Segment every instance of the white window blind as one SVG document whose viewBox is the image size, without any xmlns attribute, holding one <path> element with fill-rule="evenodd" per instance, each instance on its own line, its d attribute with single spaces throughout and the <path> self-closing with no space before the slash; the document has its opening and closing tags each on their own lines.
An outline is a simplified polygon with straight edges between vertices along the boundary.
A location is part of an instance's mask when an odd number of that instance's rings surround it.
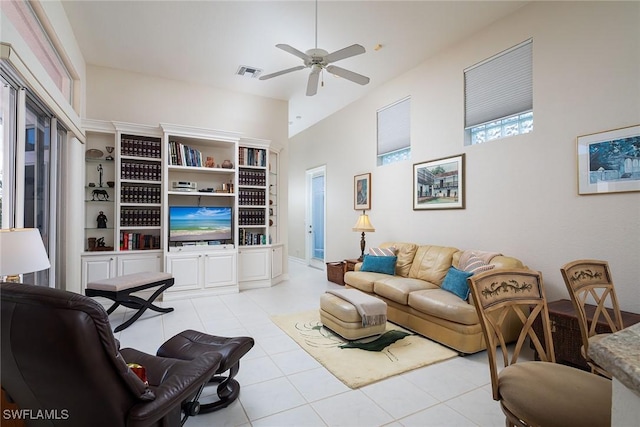
<svg viewBox="0 0 640 427">
<path fill-rule="evenodd" d="M 410 96 L 381 109 L 377 113 L 377 131 L 378 141 L 377 151 L 378 157 L 410 147 Z"/>
<path fill-rule="evenodd" d="M 530 39 L 510 49 L 469 68 L 464 71 L 465 97 L 465 128 L 467 128 L 498 119 L 532 110 L 533 106 L 532 91 L 533 84 L 532 67 L 532 40 Z"/>
</svg>

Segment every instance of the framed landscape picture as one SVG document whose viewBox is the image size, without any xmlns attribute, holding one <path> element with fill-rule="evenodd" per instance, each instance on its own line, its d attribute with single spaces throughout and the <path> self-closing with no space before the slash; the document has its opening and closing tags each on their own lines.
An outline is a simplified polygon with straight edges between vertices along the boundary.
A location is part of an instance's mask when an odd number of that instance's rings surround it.
<svg viewBox="0 0 640 427">
<path fill-rule="evenodd" d="M 633 126 L 577 137 L 578 170 L 578 191 L 579 195 L 640 191 L 640 125 Z"/>
<path fill-rule="evenodd" d="M 369 173 L 354 176 L 354 210 L 371 210 L 371 174 Z"/>
<path fill-rule="evenodd" d="M 464 154 L 414 164 L 413 171 L 413 210 L 444 209 L 464 209 Z"/>
</svg>

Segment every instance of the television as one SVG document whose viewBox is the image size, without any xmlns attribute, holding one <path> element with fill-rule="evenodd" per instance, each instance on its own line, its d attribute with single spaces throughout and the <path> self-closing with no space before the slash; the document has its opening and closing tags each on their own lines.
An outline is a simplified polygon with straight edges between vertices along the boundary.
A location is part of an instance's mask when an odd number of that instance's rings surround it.
<svg viewBox="0 0 640 427">
<path fill-rule="evenodd" d="M 208 242 L 225 243 L 232 242 L 233 231 L 232 226 L 232 207 L 184 206 L 169 206 L 169 242 L 174 244 L 178 243 L 195 242 Z"/>
</svg>

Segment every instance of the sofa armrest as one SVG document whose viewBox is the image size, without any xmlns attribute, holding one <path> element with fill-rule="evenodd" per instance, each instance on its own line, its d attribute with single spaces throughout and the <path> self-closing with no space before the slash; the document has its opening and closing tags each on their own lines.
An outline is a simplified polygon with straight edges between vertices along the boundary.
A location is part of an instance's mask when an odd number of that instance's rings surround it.
<svg viewBox="0 0 640 427">
<path fill-rule="evenodd" d="M 222 357 L 219 353 L 213 352 L 205 353 L 190 361 L 159 357 L 140 352 L 134 349 L 127 348 L 122 350 L 123 357 L 130 363 L 137 363 L 145 367 L 149 383 L 156 396 L 155 400 L 147 402 L 141 402 L 133 406 L 129 412 L 127 426 L 143 426 L 153 424 L 196 393 L 200 386 L 209 381 L 219 367 Z"/>
</svg>

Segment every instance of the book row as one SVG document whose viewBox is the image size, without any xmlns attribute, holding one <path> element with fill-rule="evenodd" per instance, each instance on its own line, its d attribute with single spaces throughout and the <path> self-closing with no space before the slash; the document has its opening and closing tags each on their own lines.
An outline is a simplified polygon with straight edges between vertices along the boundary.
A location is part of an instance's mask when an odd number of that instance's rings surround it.
<svg viewBox="0 0 640 427">
<path fill-rule="evenodd" d="M 160 181 L 161 179 L 162 168 L 160 163 L 132 162 L 124 161 L 122 162 L 121 173 L 122 179 L 149 181 Z"/>
<path fill-rule="evenodd" d="M 170 165 L 197 167 L 204 167 L 205 165 L 203 159 L 202 153 L 198 150 L 176 141 L 169 141 L 169 151 Z"/>
<path fill-rule="evenodd" d="M 120 232 L 120 250 L 137 250 L 160 249 L 160 236 L 140 233 L 126 232 Z"/>
<path fill-rule="evenodd" d="M 266 235 L 262 233 L 258 233 L 247 230 L 241 229 L 239 232 L 239 237 L 240 245 L 262 245 L 266 244 Z"/>
<path fill-rule="evenodd" d="M 266 186 L 266 176 L 265 171 L 240 169 L 238 175 L 238 179 L 239 185 L 264 186 Z"/>
<path fill-rule="evenodd" d="M 159 209 L 151 209 L 129 208 L 122 208 L 120 212 L 120 223 L 122 227 L 137 227 L 156 226 L 160 226 L 161 222 L 161 213 Z"/>
<path fill-rule="evenodd" d="M 161 196 L 162 198 L 161 188 L 159 185 L 151 186 L 127 185 L 121 185 L 121 203 L 144 203 L 157 204 L 161 203 Z"/>
<path fill-rule="evenodd" d="M 121 155 L 128 156 L 155 158 L 157 159 L 161 158 L 161 140 L 144 140 L 133 136 L 123 135 L 121 139 Z"/>
<path fill-rule="evenodd" d="M 265 210 L 260 210 L 252 209 L 250 210 L 240 210 L 238 217 L 239 224 L 240 226 L 257 225 L 266 225 Z"/>
<path fill-rule="evenodd" d="M 266 203 L 265 190 L 252 190 L 240 189 L 238 192 L 238 204 L 243 205 L 264 206 Z"/>
<path fill-rule="evenodd" d="M 239 166 L 256 166 L 265 167 L 267 163 L 267 151 L 264 149 L 241 147 L 239 147 Z"/>
</svg>

